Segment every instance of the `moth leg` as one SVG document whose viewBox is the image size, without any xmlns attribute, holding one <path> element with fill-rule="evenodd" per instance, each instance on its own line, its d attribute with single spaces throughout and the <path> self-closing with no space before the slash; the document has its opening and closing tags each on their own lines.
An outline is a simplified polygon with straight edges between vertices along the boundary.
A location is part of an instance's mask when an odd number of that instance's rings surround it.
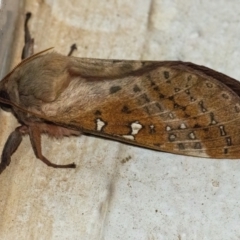
<svg viewBox="0 0 240 240">
<path fill-rule="evenodd" d="M 28 130 L 26 126 L 19 126 L 21 127 L 17 127 L 9 136 L 4 146 L 1 158 L 0 169 L 0 173 L 10 164 L 12 155 L 16 150 L 19 146 L 22 140 L 22 137 L 26 132 Z"/>
<path fill-rule="evenodd" d="M 71 56 L 74 51 L 77 50 L 77 45 L 76 44 L 72 44 L 70 48 L 70 50 L 67 56 Z"/>
<path fill-rule="evenodd" d="M 28 26 L 29 19 L 31 18 L 31 13 L 29 12 L 27 13 L 26 14 L 24 26 L 24 40 L 25 44 L 22 51 L 22 55 L 21 58 L 22 60 L 32 55 L 33 55 L 34 51 L 33 52 L 34 40 L 31 36 Z"/>
<path fill-rule="evenodd" d="M 42 155 L 41 144 L 41 133 L 38 127 L 32 126 L 30 127 L 29 128 L 29 134 L 32 146 L 36 156 L 39 159 L 47 165 L 54 168 L 76 168 L 76 167 L 75 163 L 63 165 L 60 165 L 52 163 L 45 157 Z"/>
</svg>

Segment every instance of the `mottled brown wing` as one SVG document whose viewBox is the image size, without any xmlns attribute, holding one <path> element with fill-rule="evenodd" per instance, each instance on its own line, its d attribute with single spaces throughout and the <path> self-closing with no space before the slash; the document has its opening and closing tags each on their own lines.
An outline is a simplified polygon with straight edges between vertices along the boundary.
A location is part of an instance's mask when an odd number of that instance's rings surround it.
<svg viewBox="0 0 240 240">
<path fill-rule="evenodd" d="M 44 105 L 43 112 L 47 115 L 53 117 L 55 121 L 76 128 L 82 129 L 82 131 L 111 138 L 141 146 L 167 152 L 186 155 L 217 158 L 240 158 L 240 100 L 237 94 L 240 88 L 237 81 L 210 69 L 189 63 L 175 62 L 152 62 L 122 61 L 75 59 L 75 67 L 69 71 L 73 78 L 67 88 L 60 96 L 56 102 Z M 51 111 L 57 108 L 57 112 Z"/>
</svg>

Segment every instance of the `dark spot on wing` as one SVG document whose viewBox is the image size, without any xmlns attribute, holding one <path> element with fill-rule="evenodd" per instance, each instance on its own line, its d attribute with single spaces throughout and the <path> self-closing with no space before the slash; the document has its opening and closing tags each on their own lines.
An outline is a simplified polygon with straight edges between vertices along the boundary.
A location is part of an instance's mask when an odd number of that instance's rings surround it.
<svg viewBox="0 0 240 240">
<path fill-rule="evenodd" d="M 127 114 L 131 113 L 131 112 L 128 107 L 129 106 L 124 105 L 121 111 L 124 113 L 128 113 Z"/>
<path fill-rule="evenodd" d="M 142 90 L 137 86 L 139 85 L 134 85 L 133 90 L 135 92 L 140 92 Z"/>
<path fill-rule="evenodd" d="M 97 115 L 101 115 L 101 111 L 97 110 L 96 110 L 94 114 Z"/>
<path fill-rule="evenodd" d="M 121 90 L 121 87 L 119 86 L 112 86 L 109 91 L 111 95 L 112 94 L 113 94 Z"/>
</svg>

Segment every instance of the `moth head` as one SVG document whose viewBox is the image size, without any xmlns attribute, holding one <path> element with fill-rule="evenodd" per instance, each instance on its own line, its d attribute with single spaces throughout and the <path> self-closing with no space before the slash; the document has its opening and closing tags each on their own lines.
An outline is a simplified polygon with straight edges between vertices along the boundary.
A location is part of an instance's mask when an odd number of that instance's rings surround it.
<svg viewBox="0 0 240 240">
<path fill-rule="evenodd" d="M 16 91 L 13 90 L 16 89 L 17 84 L 17 80 L 18 76 L 19 68 L 17 65 L 13 70 L 4 77 L 0 82 L 0 106 L 3 110 L 7 111 L 11 111 L 12 107 L 12 106 L 11 102 L 13 101 L 12 97 L 14 97 L 11 95 L 16 95 Z"/>
<path fill-rule="evenodd" d="M 10 98 L 8 93 L 4 90 L 0 90 L 0 107 L 5 111 L 9 111 L 7 112 L 11 111 L 11 107 L 12 109 L 11 105 L 1 102 L 1 98 L 2 99 L 10 101 Z"/>
<path fill-rule="evenodd" d="M 11 88 L 11 79 L 14 78 L 15 74 L 14 75 L 16 68 L 14 68 L 11 72 L 6 75 L 0 82 L 0 106 L 3 110 L 7 111 L 11 111 L 12 107 L 10 103 L 9 105 L 8 102 L 11 103 L 11 97 L 9 93 L 10 93 L 9 88 L 9 84 Z"/>
</svg>

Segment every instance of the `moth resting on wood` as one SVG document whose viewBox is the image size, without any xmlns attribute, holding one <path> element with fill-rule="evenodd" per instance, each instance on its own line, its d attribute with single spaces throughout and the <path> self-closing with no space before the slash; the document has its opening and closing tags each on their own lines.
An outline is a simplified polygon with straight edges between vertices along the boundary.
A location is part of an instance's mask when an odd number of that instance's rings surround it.
<svg viewBox="0 0 240 240">
<path fill-rule="evenodd" d="M 240 82 L 223 74 L 202 66 L 191 63 L 176 61 L 137 61 L 90 59 L 65 56 L 51 51 L 37 54 L 25 59 L 6 76 L 0 83 L 0 97 L 4 108 L 8 107 L 17 118 L 21 125 L 10 135 L 4 147 L 0 167 L 0 173 L 9 165 L 11 156 L 20 144 L 23 135 L 28 134 L 31 140 L 32 146 L 36 156 L 48 165 L 54 167 L 75 167 L 75 164 L 63 165 L 57 165 L 48 161 L 41 153 L 41 134 L 44 133 L 57 138 L 65 136 L 78 135 L 82 133 L 89 133 L 148 148 L 171 153 L 200 157 L 236 159 L 240 158 Z M 27 27 L 28 15 L 25 25 L 25 48 L 23 56 L 28 56 L 34 44 Z"/>
</svg>

